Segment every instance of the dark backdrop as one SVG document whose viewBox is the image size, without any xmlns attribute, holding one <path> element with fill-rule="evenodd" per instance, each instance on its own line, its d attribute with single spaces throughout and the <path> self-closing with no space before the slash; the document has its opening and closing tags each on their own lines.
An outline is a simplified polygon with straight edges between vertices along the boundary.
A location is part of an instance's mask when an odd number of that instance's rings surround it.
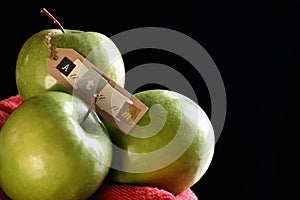
<svg viewBox="0 0 300 200">
<path fill-rule="evenodd" d="M 296 145 L 292 145 L 298 132 L 294 129 L 297 117 L 291 114 L 295 109 L 297 94 L 299 90 L 296 83 L 296 68 L 299 68 L 299 48 L 295 41 L 299 36 L 296 29 L 299 25 L 299 13 L 300 5 L 298 0 L 274 1 L 220 1 L 212 0 L 207 2 L 197 1 L 137 1 L 139 2 L 113 0 L 109 1 L 30 1 L 21 2 L 11 1 L 1 6 L 1 79 L 1 99 L 17 94 L 14 73 L 17 55 L 22 45 L 29 36 L 43 29 L 57 28 L 48 18 L 40 13 L 41 8 L 45 7 L 55 15 L 65 28 L 96 31 L 110 36 L 129 29 L 147 26 L 155 26 L 169 28 L 185 34 L 194 39 L 205 48 L 215 62 L 222 76 L 225 85 L 227 96 L 227 115 L 223 131 L 216 145 L 214 158 L 207 172 L 203 177 L 193 188 L 199 199 L 206 200 L 221 198 L 245 200 L 250 199 L 273 199 L 278 196 L 288 200 L 295 185 L 292 181 L 296 175 L 293 170 L 298 156 L 292 156 L 296 151 Z M 177 69 L 181 66 L 188 65 L 184 60 L 163 52 L 146 50 L 134 52 L 124 56 L 124 60 L 127 70 L 137 65 L 150 62 L 164 63 Z M 197 85 L 201 78 L 191 74 L 189 78 L 201 99 L 201 106 L 210 114 L 210 103 L 207 91 L 201 84 Z"/>
</svg>

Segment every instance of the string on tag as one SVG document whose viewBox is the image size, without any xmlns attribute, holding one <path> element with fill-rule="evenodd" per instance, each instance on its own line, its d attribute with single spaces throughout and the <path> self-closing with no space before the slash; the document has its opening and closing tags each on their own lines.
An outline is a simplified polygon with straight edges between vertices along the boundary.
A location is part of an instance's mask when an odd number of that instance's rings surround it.
<svg viewBox="0 0 300 200">
<path fill-rule="evenodd" d="M 94 94 L 94 98 L 89 107 L 88 110 L 82 120 L 80 124 L 82 126 L 83 126 L 85 122 L 89 115 L 95 107 L 96 103 L 100 97 L 100 95 L 96 93 Z"/>
</svg>

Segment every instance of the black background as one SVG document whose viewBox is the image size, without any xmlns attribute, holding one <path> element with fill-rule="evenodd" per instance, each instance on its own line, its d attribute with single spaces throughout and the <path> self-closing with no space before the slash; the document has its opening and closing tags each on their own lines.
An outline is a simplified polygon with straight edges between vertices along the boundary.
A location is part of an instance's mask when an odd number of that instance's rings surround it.
<svg viewBox="0 0 300 200">
<path fill-rule="evenodd" d="M 300 118 L 291 114 L 296 110 L 296 96 L 299 91 L 296 81 L 296 70 L 299 66 L 298 56 L 299 50 L 296 40 L 299 36 L 298 32 L 300 3 L 296 0 L 274 1 L 178 1 L 106 1 L 86 1 L 25 1 L 21 2 L 9 1 L 0 7 L 1 25 L 1 100 L 17 93 L 14 75 L 15 65 L 18 52 L 25 40 L 33 34 L 43 29 L 58 28 L 46 16 L 39 13 L 42 7 L 47 8 L 60 22 L 65 28 L 99 32 L 109 36 L 134 28 L 149 26 L 153 26 L 169 28 L 185 34 L 194 39 L 205 48 L 215 62 L 222 76 L 225 85 L 227 96 L 227 114 L 224 129 L 216 145 L 214 158 L 207 172 L 197 184 L 191 187 L 200 199 L 207 200 L 220 198 L 231 199 L 274 199 L 278 197 L 289 199 L 294 191 L 293 185 L 297 185 L 296 173 L 293 169 L 299 157 L 295 155 L 297 145 L 293 145 L 299 132 L 295 129 L 295 124 Z M 149 62 L 163 63 L 181 71 L 189 78 L 200 98 L 200 105 L 210 114 L 210 103 L 207 91 L 201 82 L 201 77 L 181 69 L 189 64 L 176 56 L 164 52 L 147 50 L 134 52 L 124 56 L 124 60 L 127 70 L 137 65 Z"/>
</svg>

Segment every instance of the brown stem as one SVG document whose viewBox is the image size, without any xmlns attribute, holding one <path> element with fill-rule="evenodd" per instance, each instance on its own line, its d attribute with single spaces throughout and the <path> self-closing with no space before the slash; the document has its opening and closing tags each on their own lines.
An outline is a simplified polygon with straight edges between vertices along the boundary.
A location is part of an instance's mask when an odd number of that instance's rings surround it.
<svg viewBox="0 0 300 200">
<path fill-rule="evenodd" d="M 41 11 L 41 13 L 42 13 L 49 17 L 54 23 L 58 25 L 58 26 L 61 30 L 64 34 L 65 33 L 64 29 L 57 19 L 46 9 L 44 7 Z"/>
<path fill-rule="evenodd" d="M 94 97 L 93 101 L 92 101 L 90 106 L 89 107 L 87 112 L 83 118 L 80 124 L 82 127 L 85 122 L 88 116 L 91 112 L 93 108 L 94 108 L 96 103 L 100 97 L 100 95 L 96 93 L 95 92 Z"/>
</svg>

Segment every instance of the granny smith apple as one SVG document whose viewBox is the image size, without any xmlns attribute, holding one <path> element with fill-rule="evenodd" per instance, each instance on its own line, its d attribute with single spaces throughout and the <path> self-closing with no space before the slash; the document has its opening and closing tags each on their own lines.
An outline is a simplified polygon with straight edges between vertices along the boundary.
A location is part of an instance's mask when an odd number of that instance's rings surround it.
<svg viewBox="0 0 300 200">
<path fill-rule="evenodd" d="M 88 110 L 88 106 L 75 96 L 63 92 L 53 91 L 47 91 L 27 99 L 17 108 L 12 113 L 7 120 L 0 133 L 0 183 L 3 190 L 11 199 L 18 200 L 38 200 L 36 199 L 51 200 L 55 199 L 64 200 L 79 199 L 86 200 L 100 187 L 108 173 L 112 158 L 112 144 L 106 128 L 94 111 L 89 114 L 85 121 L 81 122 Z"/>
<path fill-rule="evenodd" d="M 214 151 L 214 134 L 211 122 L 204 111 L 200 106 L 185 96 L 173 91 L 158 89 L 146 90 L 133 95 L 150 108 L 128 135 L 121 134 L 118 130 L 107 121 L 104 122 L 110 133 L 114 146 L 113 148 L 114 154 L 110 172 L 109 170 L 108 180 L 113 182 L 140 185 L 152 186 L 169 191 L 176 195 L 182 192 L 199 181 L 206 171 L 211 163 Z"/>
<path fill-rule="evenodd" d="M 54 48 L 72 48 L 91 62 L 98 68 L 121 86 L 124 87 L 125 75 L 125 70 L 123 60 L 119 51 L 115 44 L 106 36 L 100 33 L 91 31 L 69 30 L 64 30 L 65 34 L 59 29 L 46 29 L 38 32 L 29 37 L 22 46 L 17 57 L 16 68 L 16 83 L 18 91 L 24 100 L 30 97 L 38 94 L 44 91 L 55 90 L 53 91 L 73 92 L 68 90 L 60 84 L 58 83 L 56 79 L 49 75 L 46 63 L 46 59 Z"/>
</svg>

